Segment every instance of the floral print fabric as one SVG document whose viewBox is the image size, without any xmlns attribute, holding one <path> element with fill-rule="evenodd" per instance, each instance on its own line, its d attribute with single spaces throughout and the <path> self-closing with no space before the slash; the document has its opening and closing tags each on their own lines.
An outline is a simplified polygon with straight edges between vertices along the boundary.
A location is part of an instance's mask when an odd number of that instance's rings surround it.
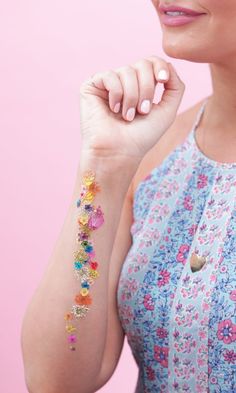
<svg viewBox="0 0 236 393">
<path fill-rule="evenodd" d="M 192 129 L 184 143 L 176 148 L 164 161 L 161 166 L 155 168 L 139 185 L 134 196 L 134 221 L 131 228 L 133 242 L 122 267 L 117 294 L 119 316 L 133 354 L 139 368 L 139 375 L 135 393 L 207 392 L 212 393 L 236 393 L 236 207 L 236 164 L 228 164 L 218 163 L 205 156 L 198 148 L 195 138 L 195 130 L 204 111 L 204 102 Z M 207 262 L 201 270 L 193 273 L 190 266 L 190 256 L 194 252 L 207 257 Z"/>
</svg>

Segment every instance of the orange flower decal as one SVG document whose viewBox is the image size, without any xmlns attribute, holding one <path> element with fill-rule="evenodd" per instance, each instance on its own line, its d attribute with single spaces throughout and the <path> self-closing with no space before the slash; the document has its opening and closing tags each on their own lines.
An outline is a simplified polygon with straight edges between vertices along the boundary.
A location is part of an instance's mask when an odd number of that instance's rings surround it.
<svg viewBox="0 0 236 393">
<path fill-rule="evenodd" d="M 99 192 L 101 189 L 99 185 L 95 182 L 96 183 L 92 183 L 89 187 L 89 191 L 95 194 Z"/>
<path fill-rule="evenodd" d="M 72 320 L 73 318 L 73 313 L 72 315 L 69 311 L 69 313 L 66 313 L 64 317 L 64 319 L 68 321 L 68 320 Z"/>
<path fill-rule="evenodd" d="M 90 305 L 92 303 L 92 299 L 90 295 L 89 294 L 85 296 L 80 295 L 82 294 L 77 294 L 79 295 L 76 295 L 75 300 L 76 303 L 80 305 Z"/>
</svg>

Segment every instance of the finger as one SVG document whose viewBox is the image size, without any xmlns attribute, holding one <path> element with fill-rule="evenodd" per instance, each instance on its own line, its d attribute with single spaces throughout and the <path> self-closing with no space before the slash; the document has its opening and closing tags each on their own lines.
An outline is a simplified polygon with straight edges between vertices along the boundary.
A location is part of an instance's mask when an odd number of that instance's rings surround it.
<svg viewBox="0 0 236 393">
<path fill-rule="evenodd" d="M 153 71 L 153 67 L 151 62 L 145 59 L 141 59 L 140 61 L 136 62 L 133 66 L 136 70 L 138 80 L 139 90 L 139 98 L 137 107 L 137 111 L 141 114 L 146 114 L 150 111 L 154 97 L 155 91 L 155 86 L 156 84 Z"/>
<path fill-rule="evenodd" d="M 117 74 L 118 74 L 122 84 L 123 90 L 123 91 L 122 114 L 123 118 L 128 121 L 132 121 L 134 119 L 136 111 L 136 107 L 138 103 L 139 89 L 138 85 L 138 81 L 136 73 L 136 70 L 130 66 L 125 66 L 117 69 L 116 70 Z"/>
<path fill-rule="evenodd" d="M 108 92 L 109 107 L 113 112 L 118 113 L 121 105 L 121 103 L 123 96 L 123 89 L 121 81 L 118 75 L 112 70 L 111 70 L 104 72 L 95 74 L 92 78 L 92 82 L 94 86 L 100 89 L 107 90 Z"/>
</svg>

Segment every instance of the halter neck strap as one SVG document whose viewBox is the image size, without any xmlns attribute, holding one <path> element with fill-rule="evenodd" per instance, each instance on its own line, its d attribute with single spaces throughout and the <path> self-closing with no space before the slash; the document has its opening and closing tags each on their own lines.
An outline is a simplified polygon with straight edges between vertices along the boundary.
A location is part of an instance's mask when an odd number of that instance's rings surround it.
<svg viewBox="0 0 236 393">
<path fill-rule="evenodd" d="M 195 132 L 196 129 L 200 123 L 203 114 L 207 103 L 208 101 L 208 97 L 207 97 L 202 104 L 196 116 L 193 126 L 193 131 Z"/>
</svg>

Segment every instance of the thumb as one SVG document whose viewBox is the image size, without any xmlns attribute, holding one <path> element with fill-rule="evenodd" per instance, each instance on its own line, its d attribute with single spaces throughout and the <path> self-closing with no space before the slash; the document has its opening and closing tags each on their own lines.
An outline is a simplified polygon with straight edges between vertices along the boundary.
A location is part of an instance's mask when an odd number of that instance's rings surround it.
<svg viewBox="0 0 236 393">
<path fill-rule="evenodd" d="M 169 77 L 168 81 L 164 83 L 164 90 L 160 101 L 159 104 L 161 107 L 168 107 L 170 111 L 171 110 L 177 111 L 182 99 L 183 94 L 185 90 L 185 85 L 178 75 L 174 67 L 171 63 L 166 63 L 168 64 L 169 72 Z"/>
<path fill-rule="evenodd" d="M 185 85 L 179 77 L 175 69 L 171 63 L 167 63 L 169 71 L 169 77 L 167 81 L 161 83 L 164 83 L 164 90 L 162 94 L 161 100 L 157 104 L 153 102 L 152 110 L 149 114 L 149 120 L 162 126 L 162 132 L 166 131 L 174 121 L 185 90 Z"/>
</svg>

